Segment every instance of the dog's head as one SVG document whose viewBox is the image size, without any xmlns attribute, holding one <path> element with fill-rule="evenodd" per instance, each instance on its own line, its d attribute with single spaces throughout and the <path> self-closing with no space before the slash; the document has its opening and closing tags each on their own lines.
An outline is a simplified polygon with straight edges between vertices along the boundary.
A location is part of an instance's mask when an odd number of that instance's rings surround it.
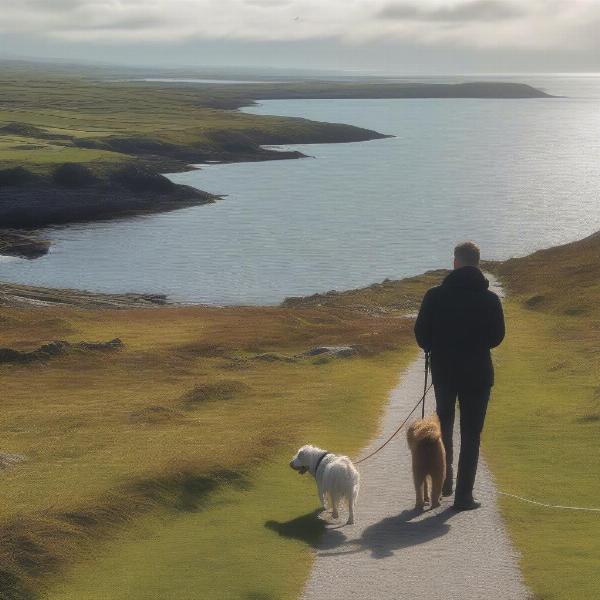
<svg viewBox="0 0 600 600">
<path fill-rule="evenodd" d="M 315 461 L 315 456 L 318 456 L 320 450 L 311 445 L 305 445 L 298 450 L 296 454 L 289 463 L 290 467 L 302 475 L 308 471 Z"/>
</svg>

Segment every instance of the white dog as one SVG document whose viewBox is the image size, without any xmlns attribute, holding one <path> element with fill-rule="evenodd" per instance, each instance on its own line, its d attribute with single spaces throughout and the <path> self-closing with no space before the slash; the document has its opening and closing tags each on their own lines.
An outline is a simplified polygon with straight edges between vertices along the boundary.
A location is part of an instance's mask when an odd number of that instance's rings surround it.
<svg viewBox="0 0 600 600">
<path fill-rule="evenodd" d="M 300 474 L 310 472 L 315 478 L 317 485 L 319 497 L 324 510 L 330 508 L 334 519 L 339 518 L 338 508 L 341 502 L 347 504 L 349 512 L 347 524 L 354 524 L 354 509 L 357 499 L 359 488 L 359 473 L 347 456 L 339 456 L 311 445 L 306 445 L 300 448 L 290 463 L 290 467 Z"/>
</svg>

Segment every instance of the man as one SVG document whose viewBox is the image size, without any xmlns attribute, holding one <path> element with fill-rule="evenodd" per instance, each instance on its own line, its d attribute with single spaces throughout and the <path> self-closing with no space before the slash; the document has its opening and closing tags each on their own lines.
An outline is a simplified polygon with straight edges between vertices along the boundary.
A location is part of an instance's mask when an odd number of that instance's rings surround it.
<svg viewBox="0 0 600 600">
<path fill-rule="evenodd" d="M 461 443 L 454 506 L 458 510 L 473 510 L 482 505 L 472 497 L 479 455 L 480 438 L 494 377 L 490 350 L 501 343 L 505 334 L 503 310 L 498 296 L 488 289 L 489 285 L 479 268 L 480 250 L 472 241 L 457 245 L 454 252 L 454 269 L 439 286 L 429 290 L 424 297 L 415 326 L 415 336 L 420 347 L 431 354 L 431 368 L 437 408 L 447 460 L 447 470 L 443 490 L 443 496 L 452 496 L 453 474 L 453 431 L 456 399 L 460 408 Z"/>
</svg>

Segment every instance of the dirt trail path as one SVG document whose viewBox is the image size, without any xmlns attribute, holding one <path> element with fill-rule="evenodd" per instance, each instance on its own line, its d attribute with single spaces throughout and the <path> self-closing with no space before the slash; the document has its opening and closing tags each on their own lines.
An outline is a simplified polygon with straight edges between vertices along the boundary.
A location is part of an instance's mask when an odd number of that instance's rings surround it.
<svg viewBox="0 0 600 600">
<path fill-rule="evenodd" d="M 303 596 L 303 600 L 399 600 L 526 600 L 528 596 L 517 563 L 518 557 L 508 538 L 498 509 L 494 482 L 484 461 L 480 462 L 475 493 L 484 504 L 480 510 L 456 514 L 451 508 L 452 498 L 444 499 L 440 508 L 420 514 L 412 510 L 414 502 L 410 457 L 403 431 L 380 453 L 361 465 L 361 488 L 355 525 L 338 528 L 334 525 L 328 528 L 317 551 L 317 558 Z M 389 404 L 382 422 L 380 434 L 361 455 L 373 450 L 394 431 L 422 393 L 423 361 L 419 358 L 402 375 L 400 384 L 391 392 Z M 433 412 L 433 394 L 429 392 L 427 412 Z"/>
</svg>

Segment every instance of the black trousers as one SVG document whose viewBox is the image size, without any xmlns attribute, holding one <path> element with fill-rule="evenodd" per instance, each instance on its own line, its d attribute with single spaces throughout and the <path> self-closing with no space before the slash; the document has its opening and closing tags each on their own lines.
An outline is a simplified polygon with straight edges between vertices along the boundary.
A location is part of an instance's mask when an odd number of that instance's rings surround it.
<svg viewBox="0 0 600 600">
<path fill-rule="evenodd" d="M 476 476 L 479 454 L 481 432 L 482 432 L 491 390 L 489 387 L 475 390 L 459 390 L 447 385 L 434 385 L 436 400 L 436 408 L 440 421 L 443 441 L 446 453 L 447 471 L 447 477 L 452 477 L 453 449 L 453 434 L 455 414 L 455 409 L 457 398 L 460 409 L 460 421 L 461 443 L 456 486 L 455 495 L 455 500 L 467 500 L 471 499 Z"/>
</svg>

